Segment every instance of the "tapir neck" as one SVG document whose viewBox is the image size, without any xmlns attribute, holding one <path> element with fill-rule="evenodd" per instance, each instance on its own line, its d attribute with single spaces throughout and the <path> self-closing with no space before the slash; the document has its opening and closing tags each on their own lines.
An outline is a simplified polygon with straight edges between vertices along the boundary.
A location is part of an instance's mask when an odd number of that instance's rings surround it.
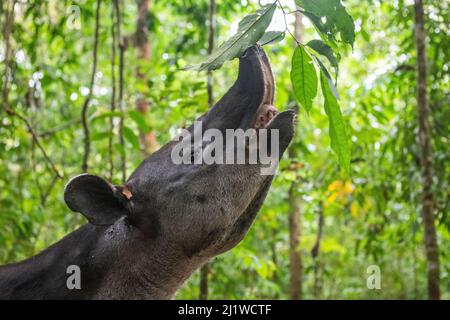
<svg viewBox="0 0 450 320">
<path fill-rule="evenodd" d="M 88 224 L 81 227 L 39 254 L 22 262 L 0 267 L 0 299 L 170 299 L 192 273 L 206 261 L 205 259 L 188 258 L 169 244 L 157 239 L 150 239 L 125 223 L 121 221 L 115 225 L 108 228 L 102 227 L 96 227 Z M 76 286 L 75 272 L 70 266 L 79 267 L 80 287 Z"/>
<path fill-rule="evenodd" d="M 109 270 L 104 280 L 105 285 L 100 287 L 94 298 L 105 299 L 171 299 L 182 285 L 192 274 L 192 273 L 208 260 L 197 257 L 188 257 L 179 249 L 173 247 L 170 243 L 162 241 L 164 237 L 160 236 L 156 239 L 150 240 L 145 236 L 138 233 L 134 233 L 132 239 L 123 244 L 127 254 L 120 254 L 114 264 Z"/>
</svg>

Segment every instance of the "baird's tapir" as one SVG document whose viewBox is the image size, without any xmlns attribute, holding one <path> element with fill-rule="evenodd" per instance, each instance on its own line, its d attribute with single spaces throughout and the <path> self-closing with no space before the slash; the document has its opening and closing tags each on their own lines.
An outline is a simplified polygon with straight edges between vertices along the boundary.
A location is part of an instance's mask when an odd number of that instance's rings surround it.
<svg viewBox="0 0 450 320">
<path fill-rule="evenodd" d="M 64 198 L 69 208 L 84 215 L 89 222 L 39 254 L 22 262 L 0 267 L 0 299 L 170 299 L 190 275 L 213 257 L 233 248 L 241 241 L 251 225 L 265 198 L 274 175 L 261 175 L 261 164 L 175 164 L 171 158 L 171 152 L 177 142 L 171 141 L 149 157 L 134 171 L 124 185 L 116 186 L 95 175 L 83 174 L 72 178 L 65 187 Z M 223 132 L 227 129 L 279 129 L 279 158 L 293 138 L 295 111 L 289 110 L 279 113 L 273 106 L 275 84 L 268 58 L 260 46 L 256 45 L 246 50 L 240 58 L 238 79 L 215 106 L 197 120 L 202 122 L 203 130 L 214 128 Z M 80 288 L 70 288 L 67 284 L 69 266 L 78 266 L 80 274 Z"/>
</svg>

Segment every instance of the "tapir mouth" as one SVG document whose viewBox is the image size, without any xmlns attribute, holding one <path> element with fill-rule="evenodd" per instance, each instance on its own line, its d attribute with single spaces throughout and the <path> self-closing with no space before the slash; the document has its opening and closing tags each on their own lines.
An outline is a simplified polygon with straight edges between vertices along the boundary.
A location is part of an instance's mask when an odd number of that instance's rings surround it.
<svg viewBox="0 0 450 320">
<path fill-rule="evenodd" d="M 269 60 L 263 49 L 258 45 L 248 48 L 241 59 L 242 63 L 248 63 L 249 60 L 253 67 L 253 75 L 256 86 L 253 93 L 259 93 L 261 101 L 252 120 L 251 127 L 255 129 L 261 129 L 266 128 L 279 113 L 278 109 L 273 105 L 274 101 L 275 83 Z M 243 69 L 242 64 L 240 69 Z"/>
<path fill-rule="evenodd" d="M 243 55 L 239 58 L 239 67 L 238 78 L 234 84 L 222 98 L 218 101 L 214 107 L 201 118 L 204 129 L 215 128 L 220 130 L 241 128 L 245 130 L 250 128 L 257 129 L 263 129 L 271 127 L 279 116 L 286 112 L 281 112 L 274 106 L 275 82 L 269 60 L 263 49 L 258 45 L 254 45 L 246 50 Z M 290 131 L 289 124 L 287 128 L 279 127 L 280 131 Z"/>
</svg>

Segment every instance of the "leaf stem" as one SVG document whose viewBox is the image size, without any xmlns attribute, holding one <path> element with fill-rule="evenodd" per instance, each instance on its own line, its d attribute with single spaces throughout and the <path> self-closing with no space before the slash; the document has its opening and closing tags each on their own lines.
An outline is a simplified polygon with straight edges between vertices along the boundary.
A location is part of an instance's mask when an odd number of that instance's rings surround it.
<svg viewBox="0 0 450 320">
<path fill-rule="evenodd" d="M 283 14 L 283 16 L 285 27 L 285 32 L 287 31 L 294 40 L 298 46 L 300 43 L 297 39 L 294 34 L 293 35 L 288 26 L 286 18 L 286 13 L 280 1 L 279 0 L 275 0 L 277 1 L 274 3 L 278 3 L 278 5 L 280 8 Z"/>
</svg>

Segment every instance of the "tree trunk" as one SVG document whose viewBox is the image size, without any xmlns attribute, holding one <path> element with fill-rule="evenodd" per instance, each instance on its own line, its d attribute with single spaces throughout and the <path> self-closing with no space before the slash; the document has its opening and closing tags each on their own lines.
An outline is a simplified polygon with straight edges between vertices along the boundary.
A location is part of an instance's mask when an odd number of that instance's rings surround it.
<svg viewBox="0 0 450 320">
<path fill-rule="evenodd" d="M 124 111 L 125 107 L 124 94 L 124 80 L 125 58 L 125 52 L 127 45 L 125 38 L 122 33 L 122 22 L 121 9 L 120 5 L 119 0 L 114 0 L 114 5 L 116 18 L 117 28 L 117 36 L 119 48 L 119 62 L 118 69 L 119 67 L 118 97 L 120 117 L 119 120 L 119 143 L 122 148 L 122 152 L 120 153 L 120 157 L 121 181 L 125 183 L 127 175 L 126 168 L 126 161 L 125 144 L 123 132 L 124 122 Z"/>
<path fill-rule="evenodd" d="M 300 227 L 301 215 L 300 198 L 298 197 L 297 190 L 299 186 L 297 182 L 293 182 L 289 191 L 289 206 L 290 210 L 288 218 L 289 230 L 289 249 L 290 271 L 290 299 L 297 300 L 302 298 L 302 263 L 300 247 Z M 295 36 L 298 41 L 301 41 L 302 31 L 302 18 L 301 14 L 297 12 L 295 16 Z M 295 156 L 294 149 L 292 145 L 289 151 L 289 156 L 292 160 Z"/>
<path fill-rule="evenodd" d="M 111 28 L 111 104 L 110 108 L 111 112 L 115 112 L 116 108 L 116 51 L 117 43 L 116 30 L 117 24 L 116 13 L 113 5 L 111 12 L 111 19 L 112 23 Z M 110 135 L 108 139 L 108 144 L 109 166 L 109 180 L 113 182 L 114 174 L 114 162 L 113 139 L 113 135 Z M 110 124 L 109 122 L 111 132 L 114 132 L 114 121 L 113 117 L 110 117 Z"/>
<path fill-rule="evenodd" d="M 318 211 L 318 227 L 316 241 L 311 251 L 311 255 L 313 259 L 314 275 L 314 281 L 313 292 L 315 299 L 320 299 L 322 288 L 320 276 L 320 262 L 319 258 L 320 246 L 323 234 L 324 218 L 323 206 L 323 202 L 320 200 Z"/>
<path fill-rule="evenodd" d="M 298 183 L 292 183 L 289 192 L 289 200 L 290 210 L 288 220 L 289 218 L 289 248 L 290 270 L 290 299 L 294 300 L 298 300 L 302 298 L 302 262 L 300 248 L 300 222 L 301 216 L 300 199 L 297 194 Z"/>
<path fill-rule="evenodd" d="M 148 32 L 148 15 L 150 7 L 150 0 L 137 0 L 138 14 L 135 37 L 135 44 L 137 51 L 137 65 L 135 73 L 138 81 L 144 84 L 143 87 L 147 87 L 147 67 L 141 67 L 143 66 L 147 66 L 150 59 L 151 47 Z M 144 154 L 149 154 L 157 149 L 157 142 L 155 134 L 152 132 L 140 132 L 141 147 Z M 150 107 L 147 97 L 147 92 L 138 92 L 138 96 L 136 100 L 136 110 L 141 113 L 144 118 L 146 117 L 149 111 Z"/>
<path fill-rule="evenodd" d="M 425 251 L 426 249 L 428 280 L 428 293 L 429 299 L 440 299 L 440 292 L 439 281 L 440 283 L 438 246 L 434 221 L 434 210 L 432 190 L 432 155 L 430 143 L 430 129 L 428 117 L 427 94 L 427 77 L 426 52 L 424 22 L 424 13 L 422 0 L 415 0 L 415 33 L 417 52 L 417 108 L 419 131 L 419 142 L 421 150 L 420 156 L 421 160 L 422 196 L 422 217 L 424 225 Z"/>
<path fill-rule="evenodd" d="M 202 300 L 207 300 L 208 298 L 208 282 L 209 266 L 209 262 L 208 262 L 203 266 L 201 267 L 200 272 L 200 284 L 199 299 Z"/>
<path fill-rule="evenodd" d="M 215 21 L 215 0 L 210 0 L 209 5 L 209 27 L 208 50 L 208 54 L 212 54 L 214 47 Z M 210 263 L 208 262 L 200 269 L 200 287 L 199 300 L 208 300 L 208 276 L 210 267 Z M 207 87 L 208 105 L 210 109 L 213 105 L 213 101 L 212 72 L 208 70 L 207 77 Z"/>
</svg>

